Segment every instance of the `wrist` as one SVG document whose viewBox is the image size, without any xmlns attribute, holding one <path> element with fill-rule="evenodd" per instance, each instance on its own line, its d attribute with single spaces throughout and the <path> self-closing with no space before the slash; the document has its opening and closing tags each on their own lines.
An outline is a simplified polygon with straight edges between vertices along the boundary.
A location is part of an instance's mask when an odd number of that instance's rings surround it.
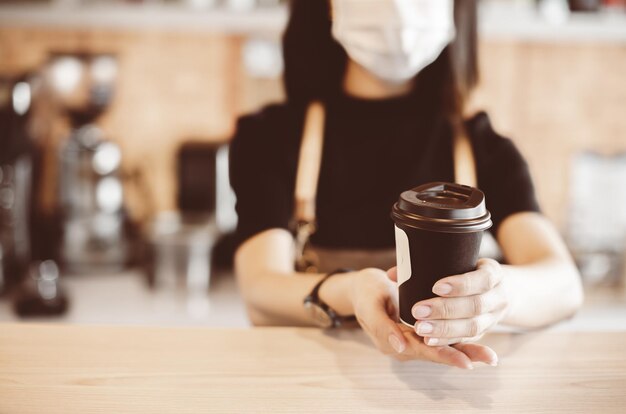
<svg viewBox="0 0 626 414">
<path fill-rule="evenodd" d="M 320 299 L 329 306 L 341 316 L 348 316 L 354 314 L 354 310 L 351 292 L 354 279 L 357 272 L 349 272 L 345 273 L 334 275 L 325 281 L 321 286 L 319 292 Z"/>
</svg>

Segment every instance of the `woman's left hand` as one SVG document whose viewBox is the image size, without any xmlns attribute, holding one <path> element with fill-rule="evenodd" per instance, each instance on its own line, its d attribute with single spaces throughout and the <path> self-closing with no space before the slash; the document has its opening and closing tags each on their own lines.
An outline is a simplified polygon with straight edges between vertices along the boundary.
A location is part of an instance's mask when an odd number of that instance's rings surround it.
<svg viewBox="0 0 626 414">
<path fill-rule="evenodd" d="M 439 296 L 416 303 L 412 309 L 412 314 L 417 320 L 415 327 L 417 334 L 424 337 L 424 341 L 427 345 L 438 346 L 477 341 L 487 331 L 498 323 L 505 315 L 510 306 L 509 299 L 503 286 L 503 267 L 497 262 L 490 259 L 479 259 L 476 270 L 465 274 L 446 277 L 438 281 L 433 287 L 433 292 Z M 389 275 L 393 280 L 395 275 L 395 269 L 391 269 Z"/>
</svg>

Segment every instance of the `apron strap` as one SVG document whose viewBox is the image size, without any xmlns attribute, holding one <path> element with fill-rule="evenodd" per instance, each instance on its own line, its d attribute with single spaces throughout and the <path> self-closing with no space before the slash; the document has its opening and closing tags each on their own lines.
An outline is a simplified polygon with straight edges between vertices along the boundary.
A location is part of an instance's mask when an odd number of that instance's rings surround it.
<svg viewBox="0 0 626 414">
<path fill-rule="evenodd" d="M 297 271 L 312 272 L 317 272 L 315 260 L 306 256 L 305 250 L 311 236 L 316 230 L 316 205 L 317 191 L 323 147 L 325 120 L 325 110 L 323 105 L 317 101 L 311 103 L 307 109 L 300 149 L 297 171 L 295 193 L 294 217 L 295 225 L 295 266 Z"/>
<path fill-rule="evenodd" d="M 457 117 L 451 121 L 453 128 L 453 159 L 454 163 L 455 183 L 462 184 L 472 187 L 477 187 L 477 183 L 476 165 L 472 146 L 463 121 Z"/>
<path fill-rule="evenodd" d="M 325 119 L 325 110 L 323 105 L 319 102 L 313 102 L 308 107 L 305 120 L 303 134 L 300 149 L 296 180 L 295 195 L 295 208 L 294 215 L 297 222 L 303 222 L 314 223 L 316 214 L 315 210 L 318 182 L 320 170 L 323 146 Z"/>
</svg>

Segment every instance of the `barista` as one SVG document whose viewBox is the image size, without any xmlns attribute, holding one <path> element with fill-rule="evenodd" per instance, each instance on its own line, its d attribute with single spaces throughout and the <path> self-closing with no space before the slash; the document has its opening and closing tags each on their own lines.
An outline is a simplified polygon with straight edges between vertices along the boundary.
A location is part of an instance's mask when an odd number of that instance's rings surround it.
<svg viewBox="0 0 626 414">
<path fill-rule="evenodd" d="M 475 361 L 496 365 L 497 357 L 491 349 L 474 342 L 499 323 L 520 328 L 539 328 L 571 316 L 582 304 L 580 277 L 557 230 L 540 212 L 527 164 L 513 142 L 495 132 L 486 113 L 467 114 L 466 104 L 477 81 L 476 0 L 294 0 L 284 42 L 286 101 L 240 119 L 231 149 L 231 181 L 237 196 L 238 232 L 241 243 L 235 259 L 237 277 L 253 325 L 342 326 L 355 318 L 381 352 L 402 360 L 423 359 L 470 369 Z M 433 286 L 434 298 L 414 304 L 413 315 L 419 320 L 413 328 L 397 323 L 397 290 L 394 267 L 394 229 L 388 211 L 402 191 L 427 182 L 458 180 L 460 168 L 473 174 L 474 184 L 484 191 L 494 225 L 491 230 L 504 254 L 503 263 L 481 258 L 475 272 L 447 277 Z M 339 267 L 355 270 L 340 273 L 332 272 Z"/>
</svg>

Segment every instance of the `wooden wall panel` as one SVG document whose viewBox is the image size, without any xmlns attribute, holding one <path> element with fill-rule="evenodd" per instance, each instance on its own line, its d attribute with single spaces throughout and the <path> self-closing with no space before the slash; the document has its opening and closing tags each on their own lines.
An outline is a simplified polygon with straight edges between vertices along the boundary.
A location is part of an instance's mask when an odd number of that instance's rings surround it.
<svg viewBox="0 0 626 414">
<path fill-rule="evenodd" d="M 8 29 L 0 29 L 0 73 L 9 73 L 39 65 L 49 49 L 117 50 L 120 55 L 121 68 L 118 93 L 111 110 L 103 120 L 103 126 L 122 147 L 128 167 L 143 169 L 152 190 L 158 211 L 174 207 L 174 164 L 175 150 L 182 140 L 191 137 L 207 140 L 224 139 L 231 135 L 236 117 L 243 113 L 256 110 L 263 104 L 283 99 L 281 80 L 260 80 L 247 77 L 240 64 L 241 39 L 213 34 L 189 33 L 163 33 L 152 31 L 127 32 L 96 30 L 78 30 Z M 626 152 L 626 44 L 530 43 L 492 40 L 481 43 L 482 83 L 476 97 L 477 106 L 488 110 L 497 129 L 514 140 L 529 162 L 542 206 L 547 215 L 562 225 L 566 216 L 570 157 L 578 151 L 589 149 L 605 153 Z"/>
<path fill-rule="evenodd" d="M 607 154 L 626 151 L 626 50 L 626 45 L 612 44 L 557 44 L 488 42 L 482 44 L 481 51 L 483 81 L 478 94 L 481 106 L 487 109 L 492 116 L 497 127 L 502 133 L 511 137 L 528 159 L 543 209 L 560 226 L 566 220 L 571 156 L 580 151 L 591 150 Z"/>
</svg>

